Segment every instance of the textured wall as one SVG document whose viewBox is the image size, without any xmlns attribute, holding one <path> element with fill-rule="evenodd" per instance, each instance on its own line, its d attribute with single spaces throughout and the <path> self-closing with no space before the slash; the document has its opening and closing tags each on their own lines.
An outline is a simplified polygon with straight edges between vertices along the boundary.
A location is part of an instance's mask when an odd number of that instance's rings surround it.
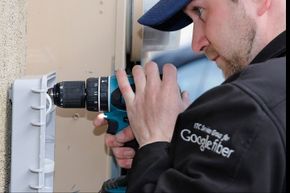
<svg viewBox="0 0 290 193">
<path fill-rule="evenodd" d="M 0 192 L 7 191 L 9 181 L 10 145 L 10 129 L 11 107 L 9 103 L 8 96 L 8 89 L 11 84 L 13 80 L 19 77 L 24 73 L 25 61 L 25 51 L 26 47 L 25 34 L 26 21 L 25 8 L 25 0 L 0 0 Z"/>
</svg>

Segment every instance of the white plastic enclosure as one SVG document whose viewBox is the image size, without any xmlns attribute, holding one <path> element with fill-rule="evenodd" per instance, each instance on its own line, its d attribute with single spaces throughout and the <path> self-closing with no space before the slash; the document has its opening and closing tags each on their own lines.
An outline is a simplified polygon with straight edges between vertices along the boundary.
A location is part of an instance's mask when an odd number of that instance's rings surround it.
<svg viewBox="0 0 290 193">
<path fill-rule="evenodd" d="M 49 73 L 49 74 L 37 77 L 25 77 L 14 81 L 10 90 L 10 97 L 12 104 L 12 128 L 11 151 L 11 167 L 10 192 L 53 192 L 54 161 L 55 137 L 55 107 L 47 93 L 47 89 L 53 86 L 56 81 L 56 73 Z"/>
</svg>

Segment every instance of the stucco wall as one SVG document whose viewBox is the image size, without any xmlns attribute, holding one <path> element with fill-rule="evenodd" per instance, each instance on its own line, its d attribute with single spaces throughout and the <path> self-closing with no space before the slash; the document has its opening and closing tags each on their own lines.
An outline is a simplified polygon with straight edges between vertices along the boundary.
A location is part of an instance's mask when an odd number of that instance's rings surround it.
<svg viewBox="0 0 290 193">
<path fill-rule="evenodd" d="M 9 179 L 10 148 L 10 126 L 11 110 L 11 106 L 8 99 L 8 89 L 11 84 L 13 80 L 19 77 L 24 73 L 25 65 L 25 50 L 26 46 L 25 35 L 26 22 L 25 7 L 25 0 L 0 0 L 0 192 L 8 191 Z"/>
</svg>

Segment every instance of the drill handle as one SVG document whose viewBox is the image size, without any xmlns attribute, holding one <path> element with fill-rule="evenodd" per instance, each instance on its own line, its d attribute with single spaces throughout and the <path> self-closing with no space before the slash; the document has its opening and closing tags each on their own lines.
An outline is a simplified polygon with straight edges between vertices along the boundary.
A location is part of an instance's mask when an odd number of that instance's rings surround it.
<svg viewBox="0 0 290 193">
<path fill-rule="evenodd" d="M 107 112 L 105 113 L 106 117 L 106 119 L 108 122 L 108 126 L 107 133 L 114 135 L 125 128 L 129 126 L 129 123 L 126 111 L 110 111 L 112 112 Z"/>
<path fill-rule="evenodd" d="M 108 121 L 108 126 L 107 133 L 114 135 L 119 132 L 125 128 L 129 126 L 129 122 L 126 111 L 115 111 L 113 112 L 109 112 L 105 113 L 107 121 Z M 124 144 L 125 147 L 131 147 L 137 151 L 137 150 L 139 147 L 139 145 L 136 139 L 134 139 Z"/>
</svg>

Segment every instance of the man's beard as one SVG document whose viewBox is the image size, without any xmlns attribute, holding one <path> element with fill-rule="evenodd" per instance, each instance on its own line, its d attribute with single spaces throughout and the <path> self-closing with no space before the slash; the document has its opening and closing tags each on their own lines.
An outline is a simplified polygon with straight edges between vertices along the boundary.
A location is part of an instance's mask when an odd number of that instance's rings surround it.
<svg viewBox="0 0 290 193">
<path fill-rule="evenodd" d="M 224 76 L 226 78 L 240 72 L 244 69 L 246 68 L 253 58 L 252 53 L 254 41 L 256 37 L 256 26 L 254 22 L 251 18 L 249 18 L 245 21 L 247 21 L 248 25 L 244 31 L 243 36 L 239 37 L 238 41 L 234 41 L 237 48 L 234 52 L 230 53 L 233 50 L 229 50 L 229 54 L 225 54 L 224 60 L 226 61 L 226 69 L 223 70 Z M 228 55 L 230 56 L 225 56 Z"/>
<path fill-rule="evenodd" d="M 234 54 L 229 62 L 228 67 L 229 75 L 228 73 L 227 77 L 239 72 L 240 72 L 251 62 L 250 60 L 252 59 L 251 52 L 253 48 L 253 45 L 256 34 L 256 30 L 253 28 L 246 34 L 245 35 L 247 39 L 243 43 L 245 44 L 241 47 L 244 49 L 240 49 Z"/>
</svg>

